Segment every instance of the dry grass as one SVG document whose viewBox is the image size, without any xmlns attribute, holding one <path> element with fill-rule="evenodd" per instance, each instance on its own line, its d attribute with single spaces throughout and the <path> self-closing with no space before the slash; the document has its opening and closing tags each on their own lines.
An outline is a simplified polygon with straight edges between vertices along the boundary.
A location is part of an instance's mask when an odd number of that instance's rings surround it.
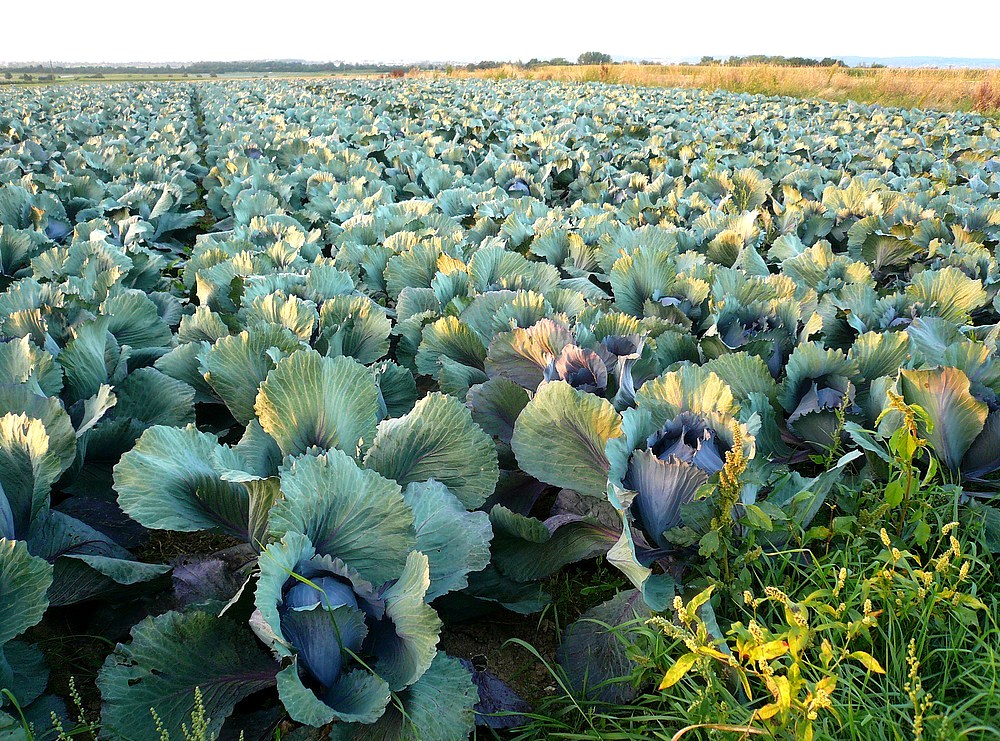
<svg viewBox="0 0 1000 741">
<path fill-rule="evenodd" d="M 471 72 L 455 69 L 454 76 L 500 79 L 518 78 L 575 82 L 598 82 L 650 86 L 715 89 L 743 92 L 811 98 L 950 110 L 975 110 L 991 114 L 1000 113 L 1000 69 L 985 70 L 963 69 L 866 69 L 831 67 L 721 66 L 673 66 L 623 64 L 617 65 L 522 68 L 508 65 L 501 68 Z"/>
</svg>

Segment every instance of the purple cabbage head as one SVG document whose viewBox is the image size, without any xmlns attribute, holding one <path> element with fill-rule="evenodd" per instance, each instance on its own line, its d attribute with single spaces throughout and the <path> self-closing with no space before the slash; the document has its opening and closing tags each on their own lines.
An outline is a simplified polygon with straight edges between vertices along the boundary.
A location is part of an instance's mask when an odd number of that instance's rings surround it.
<svg viewBox="0 0 1000 741">
<path fill-rule="evenodd" d="M 638 450 L 631 455 L 624 484 L 637 493 L 632 505 L 632 513 L 647 536 L 661 548 L 670 547 L 664 533 L 681 524 L 680 507 L 692 500 L 699 487 L 706 483 L 709 477 L 722 469 L 726 453 L 730 447 L 707 420 L 690 412 L 682 412 L 649 437 L 646 449 Z"/>
<path fill-rule="evenodd" d="M 544 372 L 544 380 L 549 381 L 561 380 L 567 382 L 575 389 L 589 393 L 603 395 L 608 385 L 608 369 L 603 359 L 594 351 L 574 345 L 566 345 L 558 356 L 552 359 Z"/>
</svg>

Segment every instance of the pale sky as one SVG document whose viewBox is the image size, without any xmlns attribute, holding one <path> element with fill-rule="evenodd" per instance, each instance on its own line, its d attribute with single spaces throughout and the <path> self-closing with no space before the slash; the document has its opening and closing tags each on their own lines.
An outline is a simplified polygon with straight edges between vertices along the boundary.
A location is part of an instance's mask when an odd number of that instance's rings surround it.
<svg viewBox="0 0 1000 741">
<path fill-rule="evenodd" d="M 313 61 L 476 61 L 484 59 L 575 58 L 583 51 L 596 50 L 624 57 L 662 59 L 707 55 L 779 54 L 789 56 L 881 56 L 1000 57 L 1000 0 L 950 0 L 924 12 L 930 1 L 832 0 L 774 0 L 766 3 L 741 0 L 605 0 L 598 2 L 490 0 L 432 0 L 427 2 L 335 0 L 288 0 L 281 2 L 186 0 L 153 3 L 148 0 L 43 0 L 39 2 L 3 0 L 0 63 L 39 61 L 90 62 L 173 62 L 295 58 Z"/>
</svg>

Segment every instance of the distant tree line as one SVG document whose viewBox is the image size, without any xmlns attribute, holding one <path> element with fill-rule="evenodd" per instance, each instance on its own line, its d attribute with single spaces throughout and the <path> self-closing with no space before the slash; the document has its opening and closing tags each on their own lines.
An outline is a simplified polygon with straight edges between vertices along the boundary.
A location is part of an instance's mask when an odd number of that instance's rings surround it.
<svg viewBox="0 0 1000 741">
<path fill-rule="evenodd" d="M 213 75 L 240 73 L 307 73 L 330 72 L 372 72 L 389 73 L 395 70 L 407 70 L 409 66 L 387 64 L 330 62 L 318 63 L 281 60 L 213 62 L 206 61 L 180 65 L 146 65 L 90 64 L 80 65 L 46 64 L 23 65 L 13 64 L 2 66 L 5 74 L 63 74 L 84 75 L 135 74 L 182 75 L 186 74 Z M 421 65 L 427 68 L 434 68 L 440 65 Z"/>
</svg>

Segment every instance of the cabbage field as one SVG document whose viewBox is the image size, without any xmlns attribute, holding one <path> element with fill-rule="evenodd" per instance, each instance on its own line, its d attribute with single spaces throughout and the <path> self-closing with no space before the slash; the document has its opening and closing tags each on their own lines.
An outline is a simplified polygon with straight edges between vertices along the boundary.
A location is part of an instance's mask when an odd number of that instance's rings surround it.
<svg viewBox="0 0 1000 741">
<path fill-rule="evenodd" d="M 688 738 L 739 738 L 725 729 L 774 738 L 950 738 L 1000 735 L 999 512 L 992 502 L 1000 476 L 1000 126 L 977 116 L 696 91 L 492 81 L 340 79 L 28 87 L 0 90 L 0 689 L 0 739 L 368 739 L 571 738 L 666 738 L 690 725 Z M 530 627 L 557 609 L 558 635 L 534 657 L 549 675 L 534 688 L 446 636 L 458 625 L 485 636 L 513 615 Z M 64 660 L 68 646 L 86 639 L 98 647 L 89 667 Z"/>
</svg>

